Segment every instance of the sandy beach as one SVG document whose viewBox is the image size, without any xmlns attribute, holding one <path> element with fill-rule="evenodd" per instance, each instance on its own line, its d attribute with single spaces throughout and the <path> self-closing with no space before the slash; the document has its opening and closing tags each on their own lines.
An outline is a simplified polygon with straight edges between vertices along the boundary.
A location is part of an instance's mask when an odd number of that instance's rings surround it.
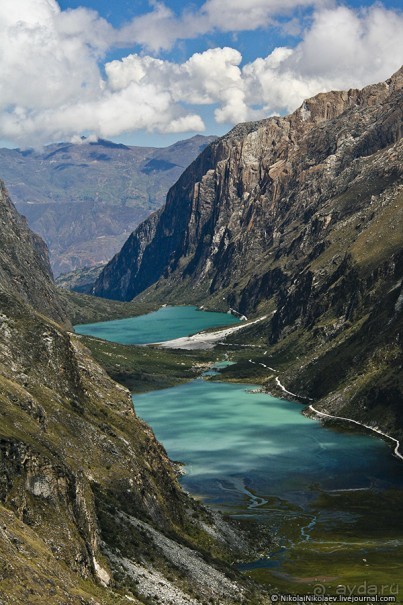
<svg viewBox="0 0 403 605">
<path fill-rule="evenodd" d="M 200 332 L 191 336 L 179 338 L 163 342 L 151 343 L 164 348 L 194 350 L 204 350 L 213 349 L 215 345 L 225 340 L 228 336 L 266 319 L 269 316 L 265 315 L 253 321 L 247 322 L 228 328 L 226 328 L 211 332 Z"/>
</svg>

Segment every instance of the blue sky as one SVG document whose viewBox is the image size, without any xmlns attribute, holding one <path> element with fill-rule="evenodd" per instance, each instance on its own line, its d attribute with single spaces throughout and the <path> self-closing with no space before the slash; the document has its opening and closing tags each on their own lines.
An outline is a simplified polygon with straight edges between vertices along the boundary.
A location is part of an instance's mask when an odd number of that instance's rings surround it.
<svg viewBox="0 0 403 605">
<path fill-rule="evenodd" d="M 401 0 L 370 1 L 361 0 L 198 0 L 193 2 L 109 0 L 2 0 L 0 7 L 0 144 L 11 146 L 36 146 L 60 140 L 80 141 L 80 136 L 102 137 L 137 145 L 165 145 L 197 133 L 222 134 L 239 122 L 293 111 L 305 98 L 326 90 L 364 86 L 387 78 L 403 64 L 403 18 Z"/>
</svg>

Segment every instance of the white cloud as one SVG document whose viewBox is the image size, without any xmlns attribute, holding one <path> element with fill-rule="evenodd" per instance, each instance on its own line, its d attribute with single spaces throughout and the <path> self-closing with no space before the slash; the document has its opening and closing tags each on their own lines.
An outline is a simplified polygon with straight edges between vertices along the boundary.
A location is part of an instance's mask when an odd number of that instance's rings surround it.
<svg viewBox="0 0 403 605">
<path fill-rule="evenodd" d="M 88 37 L 82 30 L 78 36 L 72 29 L 77 31 L 77 24 L 71 23 L 70 12 L 62 13 L 54 0 L 35 0 L 35 4 L 27 0 L 3 0 L 0 6 L 0 111 L 13 105 L 22 110 L 31 107 L 38 109 L 55 107 L 78 98 L 92 97 L 100 92 L 102 84 L 93 49 L 88 46 Z M 96 19 L 94 13 L 87 13 L 82 24 L 95 26 Z M 90 39 L 95 34 L 88 29 Z M 82 17 L 85 12 L 79 11 Z"/>
<path fill-rule="evenodd" d="M 201 9 L 201 13 L 206 19 L 211 29 L 218 29 L 222 31 L 231 31 L 254 30 L 258 28 L 266 26 L 274 17 L 288 13 L 293 9 L 306 6 L 322 6 L 329 3 L 325 0 L 207 0 Z"/>
<path fill-rule="evenodd" d="M 191 104 L 210 104 L 219 101 L 227 88 L 236 85 L 242 86 L 242 75 L 239 66 L 243 58 L 237 49 L 227 48 L 210 49 L 202 53 L 195 53 L 185 62 L 180 64 L 153 58 L 149 56 L 142 57 L 136 54 L 130 55 L 122 60 L 108 63 L 105 68 L 110 86 L 115 90 L 123 89 L 133 82 L 140 83 L 144 85 L 152 84 L 159 87 L 163 90 L 169 90 L 173 100 L 177 103 L 181 101 Z"/>
<path fill-rule="evenodd" d="M 292 10 L 303 7 L 322 7 L 334 4 L 335 0 L 208 0 L 196 11 L 185 8 L 178 18 L 163 2 L 157 1 L 151 2 L 153 10 L 133 20 L 115 34 L 115 42 L 122 44 L 135 40 L 151 52 L 158 52 L 162 50 L 169 50 L 179 40 L 195 38 L 215 31 L 228 32 L 249 31 L 266 27 L 277 17 L 284 15 L 291 15 Z"/>
<path fill-rule="evenodd" d="M 84 132 L 103 137 L 111 137 L 138 129 L 155 130 L 163 133 L 200 131 L 205 128 L 197 106 L 211 106 L 217 122 L 230 124 L 295 109 L 305 98 L 325 90 L 358 87 L 387 78 L 403 64 L 403 16 L 380 5 L 358 12 L 343 6 L 328 7 L 320 0 L 312 22 L 295 48 L 278 48 L 269 55 L 243 66 L 241 53 L 233 48 L 215 48 L 193 55 L 182 64 L 133 53 L 123 59 L 105 64 L 103 73 L 99 70 L 103 55 L 109 45 L 130 37 L 149 45 L 159 34 L 162 45 L 169 45 L 173 39 L 186 36 L 182 29 L 187 22 L 189 37 L 212 27 L 212 20 L 216 18 L 214 27 L 236 30 L 242 26 L 239 16 L 249 13 L 248 27 L 253 28 L 267 21 L 272 15 L 298 5 L 307 4 L 307 0 L 207 0 L 198 13 L 185 13 L 178 19 L 162 4 L 155 1 L 153 11 L 135 20 L 119 32 L 94 12 L 84 9 L 61 11 L 55 0 L 2 0 L 0 7 L 0 135 L 19 144 L 36 144 L 78 136 Z M 168 35 L 163 32 L 168 23 L 172 26 Z"/>
<path fill-rule="evenodd" d="M 303 41 L 294 49 L 278 48 L 265 59 L 258 59 L 243 68 L 243 78 L 250 93 L 247 98 L 247 103 L 256 103 L 262 105 L 266 114 L 275 111 L 291 111 L 298 107 L 304 99 L 320 92 L 338 89 L 359 88 L 385 79 L 394 73 L 403 64 L 403 15 L 376 5 L 370 9 L 357 12 L 345 7 L 323 10 L 315 14 L 314 20 L 310 28 L 305 32 Z"/>
<path fill-rule="evenodd" d="M 177 19 L 172 11 L 162 3 L 156 2 L 152 11 L 141 16 L 135 18 L 118 32 L 116 36 L 116 42 L 124 45 L 134 40 L 152 52 L 158 52 L 163 49 L 170 49 L 178 39 L 190 38 L 198 35 L 198 32 L 194 31 L 194 23 L 190 24 L 190 22 L 185 25 L 185 21 L 189 21 L 186 16 L 182 19 Z M 185 34 L 186 25 L 188 25 L 187 31 Z"/>
<path fill-rule="evenodd" d="M 105 51 L 120 34 L 93 11 L 81 8 L 76 10 L 62 11 L 54 0 L 2 0 L 0 7 L 0 136 L 20 144 L 40 144 L 52 140 L 71 137 L 89 131 L 101 136 L 114 136 L 126 131 L 141 129 L 151 129 L 167 132 L 199 131 L 204 129 L 203 121 L 195 112 L 185 109 L 174 100 L 169 90 L 169 84 L 143 80 L 137 83 L 135 77 L 120 87 L 101 75 L 99 61 Z"/>
<path fill-rule="evenodd" d="M 210 49 L 202 53 L 196 53 L 182 64 L 178 64 L 153 58 L 148 56 L 131 55 L 120 61 L 115 61 L 106 65 L 106 71 L 110 85 L 115 91 L 122 90 L 136 82 L 142 86 L 152 86 L 161 93 L 169 94 L 172 101 L 177 104 L 182 103 L 189 105 L 210 105 L 219 103 L 221 107 L 214 111 L 218 122 L 232 122 L 242 121 L 248 118 L 250 112 L 245 102 L 245 83 L 239 66 L 242 60 L 241 54 L 236 49 L 226 47 Z"/>
</svg>

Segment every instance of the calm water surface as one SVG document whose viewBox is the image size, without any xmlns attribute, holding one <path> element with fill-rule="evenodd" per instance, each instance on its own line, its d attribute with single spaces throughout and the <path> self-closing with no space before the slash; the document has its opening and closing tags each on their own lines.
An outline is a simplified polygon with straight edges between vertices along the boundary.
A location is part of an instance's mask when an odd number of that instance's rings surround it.
<svg viewBox="0 0 403 605">
<path fill-rule="evenodd" d="M 259 393 L 250 392 L 258 387 L 207 381 L 200 379 L 177 387 L 134 396 L 136 412 L 152 426 L 158 439 L 162 441 L 171 457 L 185 462 L 187 473 L 182 482 L 188 490 L 226 508 L 237 507 L 257 513 L 255 495 L 264 498 L 282 498 L 296 505 L 303 505 L 321 493 L 342 490 L 384 489 L 392 486 L 403 487 L 403 465 L 392 456 L 390 446 L 383 441 L 369 435 L 339 432 L 323 427 L 320 423 L 301 414 L 302 406 Z"/>
<path fill-rule="evenodd" d="M 161 342 L 190 335 L 209 328 L 232 325 L 239 323 L 239 319 L 230 314 L 200 311 L 194 306 L 181 306 L 177 307 L 167 306 L 156 311 L 145 315 L 129 318 L 89 324 L 81 324 L 74 327 L 78 334 L 87 335 L 122 344 L 146 344 L 156 342 Z"/>
<path fill-rule="evenodd" d="M 301 414 L 301 406 L 260 393 L 251 391 L 257 387 L 199 380 L 166 390 L 133 396 L 136 412 L 150 424 L 172 458 L 185 463 L 186 474 L 182 479 L 183 487 L 210 505 L 239 518 L 253 518 L 268 526 L 276 543 L 268 543 L 261 559 L 239 567 L 257 575 L 259 579 L 285 592 L 312 593 L 319 582 L 331 593 L 335 586 L 348 582 L 347 586 L 389 586 L 393 592 L 403 579 L 403 464 L 392 455 L 390 445 L 370 435 L 331 429 Z"/>
</svg>

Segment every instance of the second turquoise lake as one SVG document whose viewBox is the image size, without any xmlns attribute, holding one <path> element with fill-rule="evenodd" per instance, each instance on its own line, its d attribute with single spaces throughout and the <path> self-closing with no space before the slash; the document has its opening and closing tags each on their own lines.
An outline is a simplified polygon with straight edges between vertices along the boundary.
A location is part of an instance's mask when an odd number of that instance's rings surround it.
<svg viewBox="0 0 403 605">
<path fill-rule="evenodd" d="M 122 344 L 146 344 L 166 341 L 187 336 L 211 328 L 238 324 L 240 320 L 231 314 L 201 311 L 196 306 L 167 306 L 148 314 L 124 319 L 107 321 L 88 324 L 82 324 L 74 326 L 76 333 L 83 335 L 87 335 Z"/>
</svg>

